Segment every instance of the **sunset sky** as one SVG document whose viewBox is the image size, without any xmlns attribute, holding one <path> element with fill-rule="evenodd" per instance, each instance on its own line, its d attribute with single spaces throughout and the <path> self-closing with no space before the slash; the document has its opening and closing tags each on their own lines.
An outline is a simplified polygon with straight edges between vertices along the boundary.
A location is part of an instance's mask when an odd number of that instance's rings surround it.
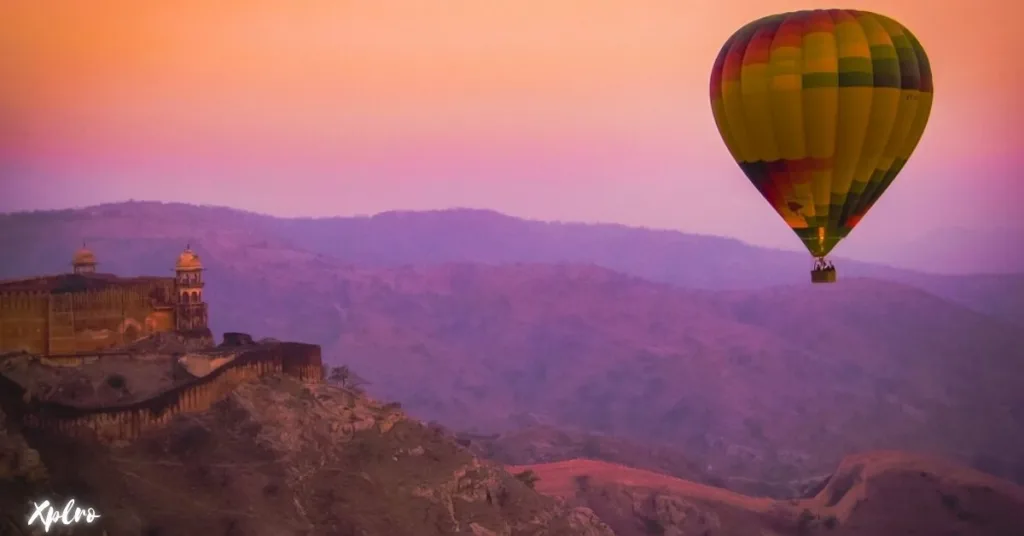
<svg viewBox="0 0 1024 536">
<path fill-rule="evenodd" d="M 742 175 L 717 134 L 708 101 L 709 70 L 721 45 L 741 24 L 773 12 L 833 5 L 769 0 L 512 0 L 102 1 L 5 0 L 0 7 L 0 211 L 78 206 L 133 198 L 223 205 L 278 215 L 343 215 L 462 206 L 488 208 L 530 218 L 615 222 L 738 237 L 760 244 L 798 248 L 800 243 Z M 948 227 L 1022 226 L 1022 70 L 1017 63 L 1023 45 L 1020 1 L 849 0 L 836 7 L 880 11 L 910 27 L 928 51 L 934 69 L 935 105 L 925 136 L 900 178 L 847 241 L 901 240 Z"/>
</svg>

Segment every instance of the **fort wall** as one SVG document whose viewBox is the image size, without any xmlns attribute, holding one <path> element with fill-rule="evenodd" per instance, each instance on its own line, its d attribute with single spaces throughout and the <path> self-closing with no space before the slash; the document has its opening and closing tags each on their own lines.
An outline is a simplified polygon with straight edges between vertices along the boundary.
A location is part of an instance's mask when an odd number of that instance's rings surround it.
<svg viewBox="0 0 1024 536">
<path fill-rule="evenodd" d="M 123 405 L 94 408 L 83 408 L 55 402 L 40 401 L 27 396 L 25 387 L 0 374 L 0 403 L 13 424 L 32 430 L 54 433 L 76 438 L 94 438 L 102 442 L 132 441 L 148 430 L 161 427 L 179 414 L 205 411 L 217 402 L 225 398 L 241 383 L 276 374 L 290 375 L 304 382 L 317 383 L 323 381 L 321 350 L 317 345 L 298 343 L 274 343 L 243 351 L 239 356 L 207 375 L 145 400 Z"/>
<path fill-rule="evenodd" d="M 174 295 L 173 279 L 113 286 L 104 289 L 70 293 L 28 292 L 0 292 L 0 351 L 24 351 L 39 355 L 93 352 L 132 342 L 157 332 L 173 331 L 175 326 L 173 303 Z"/>
<path fill-rule="evenodd" d="M 31 352 L 37 351 L 45 348 L 48 341 L 47 321 L 49 293 L 41 292 L 19 291 L 20 292 L 0 293 L 0 347 L 12 351 L 23 350 Z"/>
</svg>

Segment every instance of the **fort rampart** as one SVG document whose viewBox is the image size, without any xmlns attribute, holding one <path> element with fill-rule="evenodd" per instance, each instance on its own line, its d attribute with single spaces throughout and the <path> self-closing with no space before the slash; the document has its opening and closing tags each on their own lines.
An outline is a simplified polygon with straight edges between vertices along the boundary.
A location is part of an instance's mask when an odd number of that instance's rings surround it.
<svg viewBox="0 0 1024 536">
<path fill-rule="evenodd" d="M 201 412 L 228 396 L 238 384 L 274 374 L 285 374 L 305 382 L 316 383 L 323 381 L 321 350 L 317 345 L 298 343 L 271 343 L 244 350 L 234 359 L 203 377 L 171 389 L 148 399 L 124 405 L 86 408 L 49 401 L 39 401 L 28 396 L 24 386 L 0 374 L 0 402 L 9 419 L 25 428 L 55 433 L 76 438 L 92 437 L 102 442 L 131 441 L 144 432 L 162 426 L 178 414 Z"/>
</svg>

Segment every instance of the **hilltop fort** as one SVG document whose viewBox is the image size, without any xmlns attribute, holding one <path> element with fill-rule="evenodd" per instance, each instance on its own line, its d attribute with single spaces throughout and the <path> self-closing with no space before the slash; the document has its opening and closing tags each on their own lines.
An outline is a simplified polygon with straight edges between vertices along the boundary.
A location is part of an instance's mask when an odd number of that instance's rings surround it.
<svg viewBox="0 0 1024 536">
<path fill-rule="evenodd" d="M 256 343 L 248 334 L 226 333 L 222 344 L 215 345 L 208 324 L 208 310 L 203 298 L 203 267 L 198 255 L 188 247 L 177 258 L 174 277 L 124 277 L 96 272 L 96 256 L 84 247 L 74 254 L 71 273 L 0 281 L 0 406 L 11 421 L 25 428 L 75 437 L 89 436 L 104 441 L 132 441 L 147 429 L 162 426 L 177 414 L 204 411 L 233 391 L 239 384 L 267 376 L 286 375 L 308 384 L 323 381 L 321 350 L 317 345 L 267 340 Z"/>
<path fill-rule="evenodd" d="M 0 281 L 0 354 L 22 352 L 45 356 L 60 356 L 99 352 L 134 342 L 141 338 L 160 332 L 176 332 L 193 338 L 212 339 L 207 323 L 207 305 L 203 299 L 203 267 L 198 255 L 187 247 L 177 258 L 174 277 L 123 277 L 95 271 L 98 264 L 95 254 L 84 247 L 74 254 L 71 273 Z"/>
</svg>

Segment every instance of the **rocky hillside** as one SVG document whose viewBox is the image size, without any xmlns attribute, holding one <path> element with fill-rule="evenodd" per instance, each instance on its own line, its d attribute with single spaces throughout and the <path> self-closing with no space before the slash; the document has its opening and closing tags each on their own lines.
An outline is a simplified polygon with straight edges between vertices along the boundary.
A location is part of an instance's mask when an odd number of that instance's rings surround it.
<svg viewBox="0 0 1024 536">
<path fill-rule="evenodd" d="M 8 534 L 29 534 L 24 528 L 32 500 L 75 498 L 80 506 L 91 506 L 102 516 L 92 528 L 110 535 L 211 535 L 279 536 L 283 534 L 374 536 L 487 535 L 611 535 L 607 528 L 586 508 L 568 509 L 532 490 L 502 468 L 473 457 L 450 438 L 403 416 L 396 404 L 380 404 L 349 391 L 325 385 L 306 386 L 288 378 L 271 377 L 259 383 L 243 385 L 210 412 L 175 419 L 166 428 L 147 435 L 134 443 L 109 447 L 48 437 L 28 437 L 31 449 L 16 431 L 4 430 L 0 438 L 0 495 Z"/>
<path fill-rule="evenodd" d="M 685 536 L 806 536 L 820 534 L 847 536 L 901 536 L 907 534 L 959 534 L 965 536 L 1003 536 L 1024 532 L 1024 489 L 944 460 L 895 452 L 876 452 L 849 457 L 807 498 L 784 501 L 752 497 L 650 471 L 604 462 L 581 460 L 503 467 L 473 457 L 442 430 L 405 418 L 395 404 L 380 404 L 348 390 L 324 385 L 306 386 L 287 378 L 273 377 L 242 386 L 211 411 L 177 418 L 164 429 L 151 432 L 134 443 L 109 446 L 37 436 L 23 437 L 18 430 L 0 428 L 0 534 L 44 534 L 24 527 L 31 501 L 46 498 L 62 505 L 69 497 L 102 515 L 93 525 L 72 527 L 70 534 L 139 535 L 319 535 L 400 536 L 404 535 Z M 69 534 L 62 526 L 50 533 Z"/>
<path fill-rule="evenodd" d="M 29 501 L 33 499 L 39 500 L 39 495 L 50 491 L 48 471 L 38 451 L 32 448 L 18 430 L 9 427 L 5 413 L 0 409 L 0 534 L 7 535 L 32 534 L 24 528 L 27 517 L 31 512 Z"/>
<path fill-rule="evenodd" d="M 799 536 L 821 535 L 858 536 L 887 536 L 955 534 L 966 536 L 1004 536 L 1024 533 L 1024 488 L 943 460 L 897 452 L 874 452 L 848 457 L 814 495 L 804 499 L 781 501 L 754 498 L 655 473 L 603 462 L 580 460 L 516 467 L 512 470 L 529 470 L 540 479 L 534 485 L 544 493 L 568 499 L 570 504 L 587 505 L 620 536 L 749 535 Z"/>
</svg>

